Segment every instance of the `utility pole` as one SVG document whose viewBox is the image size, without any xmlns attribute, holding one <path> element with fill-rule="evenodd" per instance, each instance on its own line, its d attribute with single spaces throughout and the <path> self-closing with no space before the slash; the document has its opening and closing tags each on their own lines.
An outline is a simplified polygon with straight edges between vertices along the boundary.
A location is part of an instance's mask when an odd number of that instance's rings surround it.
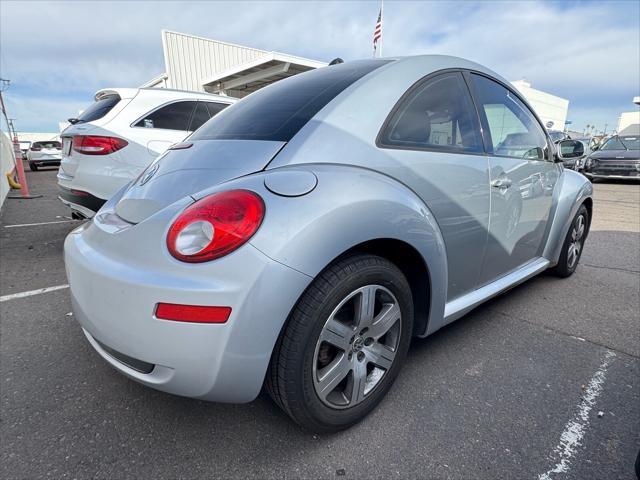
<svg viewBox="0 0 640 480">
<path fill-rule="evenodd" d="M 603 131 L 603 135 L 606 135 L 606 132 L 608 124 L 609 123 L 605 123 L 604 129 Z"/>
</svg>

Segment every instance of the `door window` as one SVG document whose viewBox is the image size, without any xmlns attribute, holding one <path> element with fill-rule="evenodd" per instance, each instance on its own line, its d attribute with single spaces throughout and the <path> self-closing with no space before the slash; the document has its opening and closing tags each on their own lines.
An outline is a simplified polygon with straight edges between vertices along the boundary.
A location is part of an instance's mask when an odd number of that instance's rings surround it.
<svg viewBox="0 0 640 480">
<path fill-rule="evenodd" d="M 383 131 L 379 141 L 382 145 L 413 149 L 441 150 L 455 152 L 483 152 L 483 146 L 476 114 L 466 85 L 461 74 L 457 72 L 443 74 L 426 81 L 421 85 L 412 88 L 395 111 Z"/>
<path fill-rule="evenodd" d="M 191 131 L 195 131 L 207 121 L 209 120 L 210 116 L 206 106 L 203 102 L 198 102 L 195 111 L 191 120 L 191 124 L 188 130 Z"/>
<path fill-rule="evenodd" d="M 482 120 L 486 123 L 489 135 L 484 138 L 488 142 L 487 151 L 497 156 L 511 157 L 538 160 L 545 160 L 548 151 L 546 137 L 542 128 L 524 103 L 517 98 L 512 92 L 500 84 L 481 75 L 471 74 L 475 95 Z"/>
<path fill-rule="evenodd" d="M 212 102 L 204 102 L 209 112 L 209 116 L 212 117 L 214 116 L 229 106 L 229 104 Z"/>
<path fill-rule="evenodd" d="M 190 120 L 197 103 L 196 101 L 182 101 L 172 103 L 158 109 L 150 113 L 134 125 L 138 127 L 188 131 Z"/>
</svg>

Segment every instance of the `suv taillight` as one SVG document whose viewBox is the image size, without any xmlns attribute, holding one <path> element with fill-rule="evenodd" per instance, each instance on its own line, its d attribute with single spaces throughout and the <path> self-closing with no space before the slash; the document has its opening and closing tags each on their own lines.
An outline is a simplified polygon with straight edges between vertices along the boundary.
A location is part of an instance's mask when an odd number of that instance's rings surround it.
<svg viewBox="0 0 640 480">
<path fill-rule="evenodd" d="M 179 215 L 170 228 L 167 237 L 167 247 L 172 256 L 181 261 L 191 263 L 199 263 L 217 259 L 230 253 L 248 241 L 260 226 L 264 216 L 265 207 L 262 198 L 256 193 L 246 190 L 231 190 L 210 195 L 189 206 Z"/>
<path fill-rule="evenodd" d="M 86 136 L 74 136 L 72 143 L 74 151 L 87 155 L 106 155 L 117 151 L 127 146 L 128 142 L 122 138 L 105 136 L 95 136 L 90 135 Z"/>
</svg>

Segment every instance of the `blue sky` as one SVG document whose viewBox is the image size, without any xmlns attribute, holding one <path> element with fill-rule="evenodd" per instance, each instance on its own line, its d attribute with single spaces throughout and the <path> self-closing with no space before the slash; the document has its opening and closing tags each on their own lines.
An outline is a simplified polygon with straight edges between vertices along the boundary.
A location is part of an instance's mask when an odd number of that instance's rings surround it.
<svg viewBox="0 0 640 480">
<path fill-rule="evenodd" d="M 156 2 L 46 2 L 1 0 L 0 5 L 0 77 L 11 79 L 11 87 L 4 93 L 10 115 L 15 118 L 19 131 L 57 131 L 57 122 L 75 115 L 89 104 L 96 89 L 112 86 L 137 86 L 164 71 L 160 33 L 161 28 L 327 61 L 339 56 L 346 60 L 371 56 L 371 38 L 379 7 L 379 1 L 329 2 Z M 384 54 L 389 56 L 433 53 L 458 55 L 485 65 L 511 80 L 526 78 L 534 87 L 571 100 L 568 117 L 579 131 L 588 123 L 612 131 L 621 112 L 633 110 L 632 98 L 640 94 L 640 1 L 598 2 L 577 1 L 563 2 L 520 1 L 461 2 L 433 1 L 385 1 L 384 9 Z"/>
</svg>

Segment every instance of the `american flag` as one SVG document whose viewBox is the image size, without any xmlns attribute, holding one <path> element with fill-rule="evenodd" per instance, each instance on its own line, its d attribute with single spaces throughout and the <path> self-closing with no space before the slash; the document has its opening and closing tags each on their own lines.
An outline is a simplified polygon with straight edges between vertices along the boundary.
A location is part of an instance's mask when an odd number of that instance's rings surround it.
<svg viewBox="0 0 640 480">
<path fill-rule="evenodd" d="M 375 27 L 373 36 L 373 40 L 374 56 L 377 48 L 378 41 L 381 40 L 382 34 L 382 7 L 381 7 Z"/>
</svg>

